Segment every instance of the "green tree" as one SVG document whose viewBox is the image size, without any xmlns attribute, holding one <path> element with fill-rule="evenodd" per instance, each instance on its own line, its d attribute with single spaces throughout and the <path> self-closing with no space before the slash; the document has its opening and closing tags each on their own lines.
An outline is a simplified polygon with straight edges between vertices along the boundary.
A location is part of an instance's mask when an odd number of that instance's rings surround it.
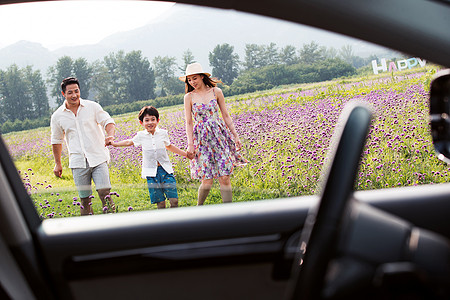
<svg viewBox="0 0 450 300">
<path fill-rule="evenodd" d="M 7 133 L 12 131 L 13 127 L 13 123 L 11 121 L 7 120 L 5 122 L 1 122 L 4 124 L 1 127 L 1 133 Z"/>
<path fill-rule="evenodd" d="M 339 55 L 338 50 L 335 49 L 337 48 L 331 47 L 327 47 L 329 48 L 325 48 L 323 52 L 323 55 L 325 59 L 333 59 L 338 57 Z"/>
<path fill-rule="evenodd" d="M 165 84 L 166 88 L 165 95 L 163 96 L 175 95 L 179 94 L 184 93 L 185 89 L 185 84 L 176 77 L 170 77 Z"/>
<path fill-rule="evenodd" d="M 150 65 L 150 63 L 147 58 L 142 57 L 142 51 L 131 51 L 125 55 L 124 59 L 120 63 L 120 74 L 122 75 L 123 87 L 126 94 L 125 102 L 133 102 L 139 100 L 147 100 L 155 97 L 155 77 L 154 72 Z"/>
<path fill-rule="evenodd" d="M 263 67 L 267 65 L 265 53 L 264 46 L 262 46 L 255 44 L 246 44 L 245 47 L 245 55 L 243 65 L 245 70 L 249 70 Z"/>
<path fill-rule="evenodd" d="M 1 97 L 0 108 L 2 111 L 3 118 L 6 120 L 16 120 L 14 119 L 22 120 L 26 117 L 33 114 L 33 108 L 28 91 L 29 89 L 26 80 L 24 79 L 23 72 L 16 64 L 13 64 L 5 71 L 0 72 L 0 93 Z"/>
<path fill-rule="evenodd" d="M 212 74 L 221 80 L 226 84 L 231 84 L 238 75 L 239 71 L 239 57 L 234 51 L 234 47 L 226 43 L 221 45 L 217 45 L 212 52 L 209 53 L 209 62 L 212 69 Z"/>
<path fill-rule="evenodd" d="M 351 45 L 347 44 L 347 45 L 342 46 L 340 50 L 339 51 L 339 56 L 346 62 L 351 64 L 353 59 L 354 54 L 353 49 Z"/>
<path fill-rule="evenodd" d="M 365 59 L 361 57 L 355 55 L 352 46 L 347 44 L 347 45 L 342 46 L 339 52 L 339 57 L 343 59 L 346 62 L 350 64 L 354 67 L 356 68 L 360 68 L 364 66 L 370 62 L 372 60 L 369 58 Z"/>
<path fill-rule="evenodd" d="M 180 71 L 184 73 L 187 67 L 187 65 L 191 64 L 195 62 L 197 62 L 196 61 L 193 55 L 191 50 L 189 49 L 187 49 L 183 54 L 182 58 L 183 62 L 183 64 L 179 69 Z"/>
<path fill-rule="evenodd" d="M 7 93 L 5 90 L 7 86 L 6 87 L 5 77 L 5 73 L 4 71 L 0 69 L 0 123 L 4 123 L 7 119 L 7 115 L 4 107 L 5 105 L 6 97 L 5 93 Z M 3 132 L 7 132 L 9 131 L 5 131 L 2 128 Z"/>
<path fill-rule="evenodd" d="M 279 64 L 280 60 L 278 49 L 275 43 L 274 44 L 273 42 L 268 45 L 264 47 L 264 52 L 265 58 L 267 65 L 275 65 Z"/>
<path fill-rule="evenodd" d="M 315 42 L 313 41 L 309 44 L 304 44 L 300 51 L 300 62 L 306 64 L 312 64 L 317 62 L 323 59 L 323 49 Z"/>
<path fill-rule="evenodd" d="M 123 102 L 126 98 L 125 89 L 122 87 L 125 81 L 122 78 L 121 70 L 120 66 L 125 57 L 125 52 L 121 50 L 116 53 L 113 52 L 103 58 L 103 61 L 96 66 L 96 75 L 94 79 L 94 88 L 97 92 L 97 99 L 100 104 L 105 105 L 118 104 Z"/>
<path fill-rule="evenodd" d="M 291 45 L 287 45 L 281 49 L 279 56 L 280 62 L 282 64 L 288 65 L 292 65 L 298 63 L 299 61 L 299 59 L 296 53 L 297 52 L 295 47 Z"/>
<path fill-rule="evenodd" d="M 275 43 L 272 42 L 268 45 L 246 44 L 245 47 L 245 55 L 244 59 L 243 64 L 245 70 L 258 69 L 270 65 L 278 65 L 281 61 L 281 57 L 278 49 Z"/>
<path fill-rule="evenodd" d="M 51 90 L 50 95 L 60 100 L 58 103 L 63 103 L 64 99 L 61 93 L 61 89 L 60 85 L 62 80 L 67 77 L 74 76 L 73 71 L 73 61 L 71 57 L 67 56 L 62 56 L 64 57 L 59 58 L 55 66 L 49 67 L 48 72 L 48 78 L 47 83 L 51 85 Z"/>
<path fill-rule="evenodd" d="M 122 80 L 120 65 L 124 58 L 125 54 L 122 50 L 115 53 L 113 52 L 104 57 L 102 61 L 95 63 L 94 70 L 94 77 L 92 83 L 93 87 L 96 92 L 96 99 L 101 105 L 105 106 L 122 103 L 126 97 L 124 89 L 120 87 L 123 85 L 124 80 Z"/>
<path fill-rule="evenodd" d="M 278 85 L 283 85 L 295 83 L 307 83 L 328 80 L 343 76 L 349 76 L 355 74 L 355 68 L 340 59 L 329 59 L 322 60 L 310 65 L 300 63 L 291 65 L 279 64 L 281 65 L 271 65 L 256 69 L 245 71 L 241 73 L 231 86 L 224 88 L 224 94 L 228 96 L 233 95 L 257 91 L 270 89 Z"/>
<path fill-rule="evenodd" d="M 96 93 L 95 99 L 104 106 L 116 104 L 129 103 L 139 100 L 147 100 L 155 97 L 155 79 L 154 72 L 150 65 L 148 59 L 143 57 L 141 51 L 132 51 L 126 54 L 123 50 L 105 56 L 102 61 L 96 61 L 94 69 L 94 78 L 92 82 L 93 88 Z"/>
<path fill-rule="evenodd" d="M 71 76 L 76 77 L 79 81 L 80 85 L 81 97 L 86 99 L 89 97 L 91 82 L 94 74 L 93 70 L 93 66 L 91 66 L 85 58 L 79 58 L 75 60 L 68 56 L 64 56 L 59 58 L 55 66 L 51 66 L 48 70 L 48 78 L 47 83 L 51 85 L 51 96 L 55 97 L 63 101 L 64 99 L 61 93 L 60 83 L 63 79 Z"/>
<path fill-rule="evenodd" d="M 175 94 L 177 89 L 174 90 L 174 83 L 178 83 L 172 79 L 175 79 L 175 72 L 177 68 L 176 59 L 175 57 L 171 57 L 167 56 L 163 57 L 157 56 L 153 59 L 154 71 L 155 71 L 156 83 L 159 85 L 166 95 Z M 180 83 L 182 86 L 181 82 Z"/>
<path fill-rule="evenodd" d="M 32 119 L 46 117 L 48 117 L 50 113 L 49 100 L 47 94 L 47 89 L 45 83 L 39 70 L 33 71 L 32 66 L 25 67 L 25 78 L 27 86 L 28 95 L 30 98 L 30 102 L 32 107 L 33 113 L 29 118 Z"/>
<path fill-rule="evenodd" d="M 89 96 L 91 86 L 91 82 L 93 77 L 93 66 L 91 66 L 85 58 L 77 58 L 73 63 L 73 67 L 72 65 L 74 77 L 75 76 L 79 81 L 80 85 L 81 97 L 86 100 Z"/>
<path fill-rule="evenodd" d="M 112 95 L 111 87 L 116 85 L 111 84 L 110 78 L 111 80 L 111 75 L 108 71 L 107 67 L 104 65 L 104 61 L 99 60 L 94 62 L 93 67 L 93 78 L 91 83 L 95 94 L 95 100 L 103 106 L 114 105 L 112 104 L 117 104 L 116 100 L 113 100 Z"/>
</svg>

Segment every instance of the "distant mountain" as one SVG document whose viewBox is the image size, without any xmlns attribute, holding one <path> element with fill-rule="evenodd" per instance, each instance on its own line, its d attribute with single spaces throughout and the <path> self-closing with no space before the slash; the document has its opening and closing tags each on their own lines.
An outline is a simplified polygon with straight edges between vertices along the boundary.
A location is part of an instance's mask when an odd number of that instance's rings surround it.
<svg viewBox="0 0 450 300">
<path fill-rule="evenodd" d="M 73 58 L 83 57 L 92 62 L 100 59 L 112 52 L 123 50 L 127 52 L 134 50 L 140 50 L 151 62 L 155 56 L 175 56 L 181 65 L 182 55 L 187 49 L 191 50 L 196 61 L 201 62 L 205 69 L 209 69 L 208 53 L 212 51 L 216 45 L 226 43 L 235 47 L 235 51 L 243 60 L 245 45 L 250 43 L 267 45 L 273 42 L 279 47 L 290 45 L 300 48 L 305 44 L 314 41 L 320 45 L 333 47 L 337 49 L 348 44 L 352 45 L 355 55 L 366 56 L 383 52 L 385 49 L 353 39 L 288 22 L 229 10 L 221 10 L 210 8 L 201 8 L 187 5 L 175 4 L 165 15 L 142 27 L 130 31 L 113 34 L 94 45 L 87 45 L 61 48 L 54 51 L 47 50 L 39 44 L 22 41 L 0 50 L 0 68 L 4 69 L 14 63 L 20 66 L 33 65 L 35 69 L 39 69 L 45 75 L 49 66 L 54 65 L 59 57 L 67 55 Z"/>
<path fill-rule="evenodd" d="M 21 41 L 1 49 L 0 50 L 0 69 L 5 69 L 14 64 L 18 65 L 20 67 L 24 67 L 28 65 L 32 65 L 34 70 L 40 69 L 41 70 L 47 70 L 48 66 L 52 65 L 57 59 L 57 55 L 42 46 L 41 44 L 27 41 Z"/>
</svg>

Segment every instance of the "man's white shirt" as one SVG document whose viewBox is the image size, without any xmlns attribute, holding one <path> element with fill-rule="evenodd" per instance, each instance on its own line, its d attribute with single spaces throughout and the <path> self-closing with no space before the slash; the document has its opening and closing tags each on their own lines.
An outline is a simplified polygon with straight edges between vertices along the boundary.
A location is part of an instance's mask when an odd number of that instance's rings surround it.
<svg viewBox="0 0 450 300">
<path fill-rule="evenodd" d="M 104 162 L 109 162 L 110 158 L 109 150 L 105 145 L 105 126 L 111 123 L 116 124 L 111 117 L 98 103 L 88 100 L 80 99 L 80 104 L 76 115 L 66 107 L 65 103 L 61 106 L 52 114 L 51 121 L 51 144 L 62 144 L 65 139 L 69 155 L 69 168 L 85 168 L 87 160 L 90 167 L 94 167 Z"/>
</svg>

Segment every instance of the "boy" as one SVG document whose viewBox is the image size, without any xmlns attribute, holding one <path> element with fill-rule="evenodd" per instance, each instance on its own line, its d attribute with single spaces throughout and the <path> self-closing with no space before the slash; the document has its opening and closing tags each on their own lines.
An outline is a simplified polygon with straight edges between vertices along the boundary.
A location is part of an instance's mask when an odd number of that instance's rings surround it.
<svg viewBox="0 0 450 300">
<path fill-rule="evenodd" d="M 166 149 L 181 156 L 187 157 L 187 153 L 173 145 L 170 142 L 167 130 L 161 129 L 157 127 L 159 120 L 159 112 L 154 106 L 145 106 L 140 111 L 138 117 L 140 123 L 145 130 L 139 131 L 133 139 L 125 140 L 117 142 L 112 142 L 111 145 L 115 147 L 132 146 L 142 146 L 143 157 L 142 164 L 142 178 L 147 180 L 151 202 L 153 204 L 157 203 L 157 208 L 161 209 L 166 207 L 166 198 L 168 198 L 171 208 L 178 207 L 178 198 L 175 178 L 173 174 L 173 168 L 168 156 Z"/>
</svg>

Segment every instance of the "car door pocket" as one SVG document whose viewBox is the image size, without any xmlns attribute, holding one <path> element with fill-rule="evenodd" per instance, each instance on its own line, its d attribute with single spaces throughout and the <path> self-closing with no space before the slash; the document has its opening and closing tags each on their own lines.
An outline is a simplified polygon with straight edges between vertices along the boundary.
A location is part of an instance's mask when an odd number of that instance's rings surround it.
<svg viewBox="0 0 450 300">
<path fill-rule="evenodd" d="M 85 255 L 74 256 L 65 263 L 65 275 L 72 279 L 100 276 L 107 274 L 112 276 L 116 271 L 122 274 L 125 272 L 131 273 L 144 271 L 148 272 L 183 268 L 188 268 L 206 266 L 239 263 L 250 263 L 268 260 L 274 261 L 274 256 L 281 251 L 283 245 L 279 234 L 273 234 L 261 236 L 236 238 L 168 245 L 155 246 L 151 247 Z"/>
</svg>

